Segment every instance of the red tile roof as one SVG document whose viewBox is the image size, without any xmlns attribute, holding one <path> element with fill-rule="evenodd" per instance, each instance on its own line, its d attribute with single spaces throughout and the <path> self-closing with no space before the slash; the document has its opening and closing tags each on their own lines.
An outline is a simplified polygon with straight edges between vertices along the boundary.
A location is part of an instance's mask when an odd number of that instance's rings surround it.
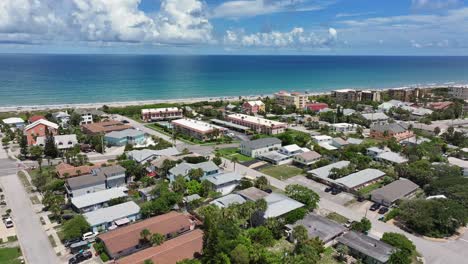
<svg viewBox="0 0 468 264">
<path fill-rule="evenodd" d="M 161 245 L 149 248 L 133 254 L 116 261 L 115 263 L 122 264 L 142 264 L 146 260 L 151 259 L 153 263 L 162 264 L 175 264 L 179 261 L 186 259 L 193 259 L 197 255 L 201 253 L 203 246 L 203 232 L 198 229 L 170 240 L 166 241 Z"/>
<path fill-rule="evenodd" d="M 32 116 L 27 120 L 31 123 L 33 123 L 41 119 L 46 119 L 44 116 L 40 115 L 34 115 L 36 116 Z"/>
</svg>

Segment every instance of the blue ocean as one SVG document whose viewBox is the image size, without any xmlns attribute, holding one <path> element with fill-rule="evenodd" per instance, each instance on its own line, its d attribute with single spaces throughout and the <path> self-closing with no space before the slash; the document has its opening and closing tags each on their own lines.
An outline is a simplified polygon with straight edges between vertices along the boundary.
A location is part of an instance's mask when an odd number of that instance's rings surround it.
<svg viewBox="0 0 468 264">
<path fill-rule="evenodd" d="M 319 92 L 340 88 L 383 88 L 416 85 L 455 83 L 468 83 L 468 57 L 398 57 L 376 56 L 178 56 L 144 55 L 12 55 L 0 55 L 0 106 L 10 106 L 129 101 L 222 96 L 255 95 L 270 94 L 278 90 Z"/>
</svg>

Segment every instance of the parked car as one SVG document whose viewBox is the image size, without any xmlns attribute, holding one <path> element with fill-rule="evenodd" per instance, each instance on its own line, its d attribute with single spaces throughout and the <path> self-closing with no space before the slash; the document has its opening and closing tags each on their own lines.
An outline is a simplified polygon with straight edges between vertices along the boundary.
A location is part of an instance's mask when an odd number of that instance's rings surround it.
<svg viewBox="0 0 468 264">
<path fill-rule="evenodd" d="M 74 254 L 81 252 L 90 248 L 90 243 L 87 241 L 81 241 L 74 243 L 69 246 L 70 251 L 73 255 Z"/>
<path fill-rule="evenodd" d="M 84 241 L 88 241 L 93 242 L 98 234 L 97 232 L 88 232 L 84 234 L 83 233 L 82 240 Z"/>
<path fill-rule="evenodd" d="M 389 211 L 389 208 L 387 207 L 381 207 L 378 212 L 380 214 L 384 214 Z"/>
<path fill-rule="evenodd" d="M 332 187 L 326 187 L 324 191 L 327 193 L 331 191 L 332 189 Z"/>
<path fill-rule="evenodd" d="M 374 203 L 370 208 L 371 211 L 375 211 L 379 209 L 381 205 L 377 203 Z"/>
<path fill-rule="evenodd" d="M 341 190 L 337 188 L 333 188 L 331 191 L 332 196 L 333 195 L 336 195 L 342 192 Z"/>
<path fill-rule="evenodd" d="M 358 196 L 357 200 L 358 202 L 362 202 L 366 199 L 362 196 Z"/>
<path fill-rule="evenodd" d="M 63 244 L 66 248 L 70 247 L 71 245 L 81 241 L 81 239 L 79 238 L 74 238 L 76 239 L 65 240 Z"/>
<path fill-rule="evenodd" d="M 11 218 L 8 218 L 4 220 L 4 223 L 7 228 L 10 228 L 14 226 L 13 222 Z"/>
<path fill-rule="evenodd" d="M 127 124 L 130 122 L 127 120 L 122 120 L 122 123 Z"/>
<path fill-rule="evenodd" d="M 75 264 L 80 263 L 88 259 L 92 258 L 92 253 L 89 251 L 86 251 L 79 253 L 74 256 L 73 257 L 69 259 L 69 264 Z"/>
<path fill-rule="evenodd" d="M 351 226 L 355 221 L 348 219 L 346 223 L 343 225 L 347 228 L 350 228 Z"/>
</svg>

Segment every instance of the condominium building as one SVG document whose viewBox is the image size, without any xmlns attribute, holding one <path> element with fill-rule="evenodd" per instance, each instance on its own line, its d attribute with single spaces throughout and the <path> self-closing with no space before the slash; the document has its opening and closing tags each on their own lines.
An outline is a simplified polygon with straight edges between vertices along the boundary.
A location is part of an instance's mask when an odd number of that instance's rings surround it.
<svg viewBox="0 0 468 264">
<path fill-rule="evenodd" d="M 247 115 L 243 114 L 232 114 L 227 116 L 227 119 L 231 122 L 240 125 L 248 127 L 252 130 L 258 133 L 269 134 L 269 135 L 283 133 L 287 127 L 287 124 L 280 122 L 266 119 Z"/>
<path fill-rule="evenodd" d="M 171 122 L 175 130 L 183 134 L 196 138 L 200 140 L 207 140 L 220 137 L 227 130 L 226 128 L 193 119 L 184 118 L 182 119 L 178 119 Z"/>
<path fill-rule="evenodd" d="M 430 89 L 412 88 L 403 87 L 401 88 L 396 88 L 390 89 L 388 90 L 388 94 L 391 99 L 398 100 L 406 102 L 415 101 L 420 98 L 429 93 L 430 93 Z"/>
<path fill-rule="evenodd" d="M 176 107 L 171 107 L 169 108 L 163 108 L 143 109 L 141 110 L 141 114 L 142 120 L 146 122 L 163 120 L 174 119 L 178 119 L 183 117 L 183 110 Z"/>
<path fill-rule="evenodd" d="M 343 89 L 339 90 L 335 90 L 331 92 L 331 96 L 335 99 L 335 101 L 339 103 L 348 102 L 372 101 L 379 101 L 381 100 L 381 96 L 380 91 L 370 90 L 362 90 L 346 89 Z"/>
<path fill-rule="evenodd" d="M 450 96 L 455 98 L 464 100 L 468 100 L 468 86 L 455 86 L 449 88 L 449 94 Z"/>
<path fill-rule="evenodd" d="M 298 109 L 303 109 L 305 108 L 308 101 L 308 96 L 309 95 L 296 92 L 294 92 L 290 93 L 285 91 L 282 91 L 275 93 L 274 96 L 278 104 L 285 107 L 293 105 Z"/>
</svg>

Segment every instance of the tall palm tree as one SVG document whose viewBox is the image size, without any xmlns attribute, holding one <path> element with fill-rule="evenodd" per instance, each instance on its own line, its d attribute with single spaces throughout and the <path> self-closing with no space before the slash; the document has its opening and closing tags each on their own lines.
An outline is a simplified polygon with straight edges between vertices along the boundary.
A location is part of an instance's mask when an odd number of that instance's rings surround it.
<svg viewBox="0 0 468 264">
<path fill-rule="evenodd" d="M 142 230 L 141 229 L 140 236 L 141 241 L 142 241 L 146 243 L 148 242 L 151 236 L 151 232 L 147 229 L 146 228 Z"/>
<path fill-rule="evenodd" d="M 232 157 L 231 161 L 233 164 L 233 168 L 235 172 L 236 170 L 236 163 L 240 162 L 239 161 L 239 158 L 237 156 L 233 156 L 235 157 Z"/>
</svg>

